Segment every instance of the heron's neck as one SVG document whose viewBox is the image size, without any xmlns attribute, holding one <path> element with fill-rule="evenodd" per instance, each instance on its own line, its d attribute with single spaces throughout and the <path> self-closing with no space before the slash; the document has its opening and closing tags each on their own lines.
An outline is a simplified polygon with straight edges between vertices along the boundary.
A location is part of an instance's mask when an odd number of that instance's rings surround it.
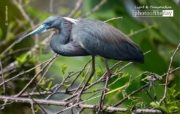
<svg viewBox="0 0 180 114">
<path fill-rule="evenodd" d="M 65 22 L 62 22 L 60 27 L 59 30 L 60 32 L 58 34 L 54 34 L 51 39 L 50 43 L 51 47 L 53 50 L 54 51 L 59 54 L 63 54 L 61 53 L 65 51 L 65 45 L 70 41 L 70 37 L 72 26 L 73 25 L 69 22 L 65 20 L 63 21 Z"/>
<path fill-rule="evenodd" d="M 64 20 L 62 20 L 61 25 L 58 25 L 60 26 L 56 28 L 59 29 L 59 33 L 55 33 L 52 37 L 52 40 L 56 40 L 57 42 L 61 44 L 65 44 L 69 42 L 71 31 L 72 27 L 72 23 L 68 21 Z"/>
</svg>

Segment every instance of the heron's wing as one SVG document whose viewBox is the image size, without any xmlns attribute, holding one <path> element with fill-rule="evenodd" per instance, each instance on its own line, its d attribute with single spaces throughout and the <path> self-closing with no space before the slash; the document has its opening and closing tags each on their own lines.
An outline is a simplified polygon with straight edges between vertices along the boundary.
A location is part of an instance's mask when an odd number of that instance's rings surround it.
<svg viewBox="0 0 180 114">
<path fill-rule="evenodd" d="M 139 62 L 143 62 L 143 54 L 141 50 L 125 35 L 121 32 L 115 28 L 105 23 L 99 21 L 89 20 L 84 22 L 81 22 L 81 23 L 76 25 L 78 25 L 76 30 L 72 31 L 74 32 L 74 36 L 73 36 L 85 50 L 89 53 L 93 55 L 98 55 L 107 58 L 115 59 L 120 60 L 134 61 Z"/>
</svg>

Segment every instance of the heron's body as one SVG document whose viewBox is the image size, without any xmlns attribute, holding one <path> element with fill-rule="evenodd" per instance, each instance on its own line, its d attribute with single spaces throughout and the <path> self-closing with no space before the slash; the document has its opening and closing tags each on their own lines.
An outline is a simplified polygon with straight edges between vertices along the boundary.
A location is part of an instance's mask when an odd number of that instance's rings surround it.
<svg viewBox="0 0 180 114">
<path fill-rule="evenodd" d="M 107 58 L 119 60 L 130 61 L 143 63 L 144 62 L 143 55 L 142 51 L 125 35 L 120 31 L 112 26 L 100 21 L 83 18 L 82 19 L 78 19 L 76 23 L 73 23 L 61 17 L 60 16 L 61 21 L 61 25 L 58 25 L 60 26 L 55 28 L 59 30 L 59 33 L 55 33 L 52 37 L 50 44 L 52 48 L 53 51 L 61 55 L 66 56 L 83 56 L 90 55 L 97 56 L 95 55 L 101 56 L 105 58 Z"/>
<path fill-rule="evenodd" d="M 125 35 L 122 32 L 115 28 L 105 23 L 100 21 L 83 18 L 77 20 L 65 17 L 62 17 L 52 16 L 50 17 L 44 21 L 42 25 L 33 31 L 23 37 L 19 40 L 16 42 L 20 42 L 22 40 L 47 29 L 52 29 L 52 27 L 55 31 L 55 32 L 51 39 L 50 43 L 51 47 L 54 52 L 64 56 L 81 56 L 92 55 L 92 68 L 91 73 L 85 84 L 79 93 L 77 98 L 79 99 L 83 91 L 93 75 L 94 75 L 95 69 L 95 56 L 102 56 L 103 58 L 107 58 L 126 61 L 138 62 L 143 63 L 144 61 L 144 57 L 142 51 Z M 105 59 L 104 60 L 107 71 L 105 90 L 108 86 L 108 82 L 110 78 L 111 74 L 111 72 Z M 104 94 L 104 90 L 101 99 L 101 101 L 103 101 L 105 93 Z M 100 102 L 100 106 L 104 106 L 102 104 L 104 103 Z"/>
</svg>

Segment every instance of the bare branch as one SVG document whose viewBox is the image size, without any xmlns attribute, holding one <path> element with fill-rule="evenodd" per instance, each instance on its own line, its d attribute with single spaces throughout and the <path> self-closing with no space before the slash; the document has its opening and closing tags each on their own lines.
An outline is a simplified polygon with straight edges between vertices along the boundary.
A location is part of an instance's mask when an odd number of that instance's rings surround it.
<svg viewBox="0 0 180 114">
<path fill-rule="evenodd" d="M 0 83 L 0 86 L 4 85 L 3 84 L 13 80 L 26 73 L 28 73 L 38 67 L 41 66 L 41 65 L 46 63 L 50 61 L 52 59 L 48 59 L 50 60 L 47 60 L 32 68 L 24 72 L 22 72 L 15 76 L 9 79 L 7 79 L 2 83 Z"/>
<path fill-rule="evenodd" d="M 126 97 L 121 100 L 112 106 L 118 107 L 117 106 L 119 105 L 129 98 L 131 96 L 139 92 L 148 87 L 149 87 L 150 83 L 150 82 L 142 86 L 138 89 L 134 91 Z M 180 67 L 178 67 L 175 69 L 168 72 L 171 73 L 172 73 L 180 69 Z M 165 75 L 161 75 L 164 76 L 168 74 L 163 74 Z"/>
<path fill-rule="evenodd" d="M 74 15 L 79 9 L 81 5 L 83 0 L 78 0 L 75 7 L 70 13 L 68 16 L 69 17 L 73 17 Z"/>
<path fill-rule="evenodd" d="M 170 59 L 170 62 L 167 73 L 166 74 L 166 79 L 165 83 L 164 94 L 162 98 L 160 99 L 160 103 L 161 105 L 162 101 L 164 101 L 166 97 L 167 93 L 167 91 L 168 79 L 171 69 L 172 62 L 173 60 L 175 55 L 179 49 L 180 48 L 180 44 L 179 44 L 176 49 L 173 53 Z"/>
<path fill-rule="evenodd" d="M 80 17 L 81 18 L 82 18 L 86 17 L 90 15 L 99 9 L 106 1 L 107 0 L 101 0 L 101 2 L 94 7 L 91 11 Z"/>
<path fill-rule="evenodd" d="M 67 106 L 69 107 L 73 105 L 72 103 L 67 104 L 67 102 L 59 101 L 55 100 L 51 100 L 37 99 L 33 99 L 33 100 L 30 98 L 16 97 L 12 97 L 0 96 L 0 100 L 3 101 L 11 102 L 26 103 L 30 103 L 35 102 L 39 104 L 48 105 L 63 106 Z M 124 112 L 128 109 L 126 108 L 122 108 L 110 107 L 106 107 L 106 111 L 112 112 L 111 111 L 115 112 L 113 111 L 118 112 Z M 161 113 L 161 111 L 153 109 L 136 109 L 138 110 L 135 112 L 141 113 L 139 112 L 152 113 Z M 77 107 L 89 109 L 95 109 L 95 105 L 83 104 L 79 104 L 79 106 L 74 106 Z"/>
<path fill-rule="evenodd" d="M 28 14 L 26 12 L 23 7 L 23 5 L 19 5 L 21 4 L 17 2 L 19 1 L 13 0 L 13 3 L 17 6 L 19 10 L 26 20 L 30 23 L 31 27 L 31 28 L 35 28 L 35 24 L 34 23 L 30 18 Z M 38 40 L 38 35 L 35 35 L 36 39 L 35 37 L 36 44 Z"/>
<path fill-rule="evenodd" d="M 54 0 L 50 0 L 49 7 L 49 12 L 52 13 L 53 13 L 53 4 Z"/>
<path fill-rule="evenodd" d="M 130 37 L 137 34 L 142 32 L 146 30 L 154 27 L 154 25 L 151 25 L 145 28 L 143 28 L 134 32 L 129 34 L 128 36 Z"/>
<path fill-rule="evenodd" d="M 55 55 L 55 56 L 51 58 L 51 60 L 47 62 L 43 68 L 30 80 L 32 81 L 29 81 L 29 83 L 16 95 L 14 96 L 17 97 L 18 97 L 22 95 L 23 93 L 29 86 L 36 78 L 47 66 L 57 58 L 58 54 Z"/>
<path fill-rule="evenodd" d="M 117 17 L 109 19 L 105 21 L 104 22 L 106 23 L 113 20 L 122 19 L 122 17 Z"/>
<path fill-rule="evenodd" d="M 0 68 L 2 73 L 2 77 L 3 89 L 5 95 L 6 93 L 6 86 L 4 82 L 4 77 L 2 64 L 1 59 L 0 57 Z"/>
</svg>

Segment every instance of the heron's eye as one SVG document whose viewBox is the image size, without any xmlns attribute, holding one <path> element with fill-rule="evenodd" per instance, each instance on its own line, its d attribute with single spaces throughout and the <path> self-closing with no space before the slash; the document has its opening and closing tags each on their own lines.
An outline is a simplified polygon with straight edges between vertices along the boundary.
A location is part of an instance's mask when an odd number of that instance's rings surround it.
<svg viewBox="0 0 180 114">
<path fill-rule="evenodd" d="M 51 26 L 51 23 L 45 23 L 49 26 Z"/>
</svg>

